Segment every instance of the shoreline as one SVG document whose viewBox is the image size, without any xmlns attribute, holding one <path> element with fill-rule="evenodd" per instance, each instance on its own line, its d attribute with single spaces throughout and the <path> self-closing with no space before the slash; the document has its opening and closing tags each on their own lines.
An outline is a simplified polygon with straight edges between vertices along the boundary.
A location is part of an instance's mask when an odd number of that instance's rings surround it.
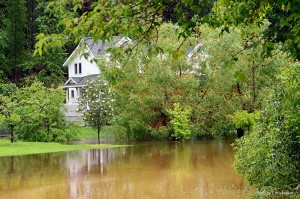
<svg viewBox="0 0 300 199">
<path fill-rule="evenodd" d="M 66 151 L 79 150 L 100 149 L 106 149 L 120 147 L 125 147 L 130 145 L 105 144 L 82 144 L 74 145 L 64 144 L 53 142 L 30 142 L 18 141 L 14 143 L 10 143 L 10 140 L 6 139 L 0 139 L 0 157 L 15 156 L 24 155 L 28 155 L 46 153 L 62 152 Z"/>
</svg>

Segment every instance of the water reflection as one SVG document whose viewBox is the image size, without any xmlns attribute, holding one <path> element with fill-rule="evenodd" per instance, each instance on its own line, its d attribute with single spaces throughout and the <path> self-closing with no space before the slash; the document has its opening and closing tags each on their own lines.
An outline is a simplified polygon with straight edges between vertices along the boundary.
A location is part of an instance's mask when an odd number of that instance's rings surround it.
<svg viewBox="0 0 300 199">
<path fill-rule="evenodd" d="M 249 198 L 250 194 L 245 191 L 245 181 L 234 173 L 232 165 L 234 155 L 227 141 L 196 141 L 195 142 L 179 143 L 168 142 L 160 143 L 145 143 L 130 147 L 110 149 L 99 149 L 35 155 L 0 158 L 0 198 L 48 198 L 63 199 L 68 198 L 72 199 L 83 198 L 168 198 L 245 198 Z"/>
</svg>

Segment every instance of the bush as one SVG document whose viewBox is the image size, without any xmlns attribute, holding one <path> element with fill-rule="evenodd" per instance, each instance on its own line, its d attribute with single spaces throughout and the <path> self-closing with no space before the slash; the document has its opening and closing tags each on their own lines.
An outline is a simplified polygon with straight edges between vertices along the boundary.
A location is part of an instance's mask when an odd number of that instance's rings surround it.
<svg viewBox="0 0 300 199">
<path fill-rule="evenodd" d="M 300 87 L 300 68 L 298 64 L 297 66 L 284 70 L 280 79 L 282 83 L 277 85 L 271 97 L 269 98 L 267 106 L 253 132 L 236 141 L 234 147 L 236 151 L 236 156 L 235 167 L 240 174 L 247 178 L 250 184 L 254 185 L 262 192 L 271 193 L 268 198 L 277 198 L 276 193 L 285 192 L 291 193 L 288 197 L 292 198 L 294 196 L 299 195 L 300 163 L 300 138 L 299 134 L 300 118 L 300 97 L 299 93 Z M 279 198 L 285 196 L 279 196 Z"/>
<path fill-rule="evenodd" d="M 126 134 L 127 130 L 125 127 L 118 125 L 117 125 L 113 127 L 113 134 L 112 132 L 114 140 L 122 140 L 127 138 Z"/>
<path fill-rule="evenodd" d="M 169 109 L 167 111 L 169 115 L 170 113 L 171 118 L 171 122 L 170 120 L 171 125 L 173 128 L 174 132 L 172 135 L 175 139 L 183 141 L 189 139 L 191 134 L 190 125 L 191 108 L 187 107 L 181 107 L 180 104 L 176 103 L 175 102 L 173 110 Z"/>
</svg>

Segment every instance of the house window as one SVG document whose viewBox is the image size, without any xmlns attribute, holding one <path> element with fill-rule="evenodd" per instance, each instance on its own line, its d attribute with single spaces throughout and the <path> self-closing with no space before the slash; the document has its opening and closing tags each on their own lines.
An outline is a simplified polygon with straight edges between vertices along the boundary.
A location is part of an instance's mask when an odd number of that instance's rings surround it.
<svg viewBox="0 0 300 199">
<path fill-rule="evenodd" d="M 79 74 L 83 73 L 82 72 L 81 64 L 80 62 L 78 68 Z"/>
<path fill-rule="evenodd" d="M 76 63 L 74 64 L 75 74 L 81 74 L 82 72 L 82 67 L 81 63 L 76 64 L 78 63 Z"/>
</svg>

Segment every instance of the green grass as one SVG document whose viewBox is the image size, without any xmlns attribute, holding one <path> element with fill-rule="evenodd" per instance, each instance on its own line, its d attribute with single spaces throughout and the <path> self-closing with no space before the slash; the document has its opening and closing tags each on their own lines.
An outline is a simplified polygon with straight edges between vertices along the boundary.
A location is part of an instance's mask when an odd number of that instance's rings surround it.
<svg viewBox="0 0 300 199">
<path fill-rule="evenodd" d="M 97 130 L 96 130 L 91 127 L 79 127 L 78 130 L 79 131 L 78 135 L 78 139 L 97 139 Z M 103 138 L 102 132 L 100 132 L 100 138 Z"/>
<path fill-rule="evenodd" d="M 108 139 L 121 139 L 126 137 L 124 129 L 120 128 L 120 126 L 103 126 L 100 132 L 100 138 L 103 139 L 107 138 Z M 98 137 L 97 130 L 92 128 L 93 127 L 80 127 L 77 129 L 79 132 L 77 138 L 81 140 L 84 139 L 97 139 Z"/>
<path fill-rule="evenodd" d="M 0 157 L 3 156 L 10 156 L 23 155 L 34 154 L 43 153 L 58 152 L 65 151 L 78 150 L 91 149 L 110 148 L 126 146 L 127 145 L 120 145 L 104 144 L 96 145 L 98 144 L 92 145 L 85 144 L 79 145 L 68 145 L 57 143 L 32 142 L 24 142 L 20 141 L 13 143 L 9 143 L 11 142 L 7 139 L 0 139 Z"/>
</svg>

